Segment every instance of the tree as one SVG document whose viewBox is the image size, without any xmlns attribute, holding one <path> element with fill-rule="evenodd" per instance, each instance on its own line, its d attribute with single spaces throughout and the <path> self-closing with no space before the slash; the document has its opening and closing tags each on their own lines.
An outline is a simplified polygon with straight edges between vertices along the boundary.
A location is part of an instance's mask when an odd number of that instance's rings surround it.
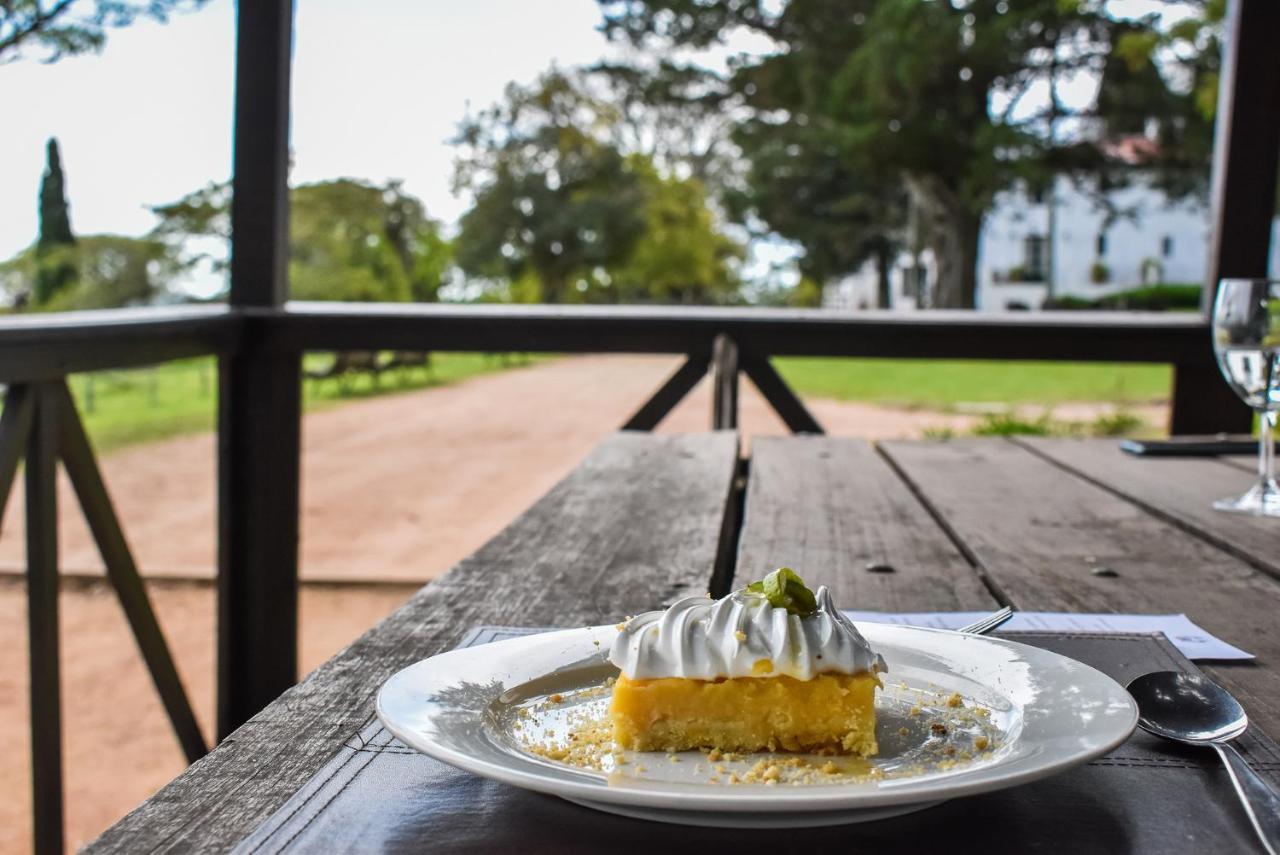
<svg viewBox="0 0 1280 855">
<path fill-rule="evenodd" d="M 736 294 L 739 286 L 737 267 L 744 255 L 742 246 L 719 231 L 701 181 L 662 176 L 650 161 L 634 156 L 632 169 L 640 176 L 645 198 L 643 206 L 645 228 L 625 259 L 607 270 L 611 286 L 609 296 L 613 301 L 701 304 L 726 302 Z"/>
<path fill-rule="evenodd" d="M 421 201 L 404 191 L 400 182 L 393 181 L 381 186 L 348 178 L 298 186 L 291 191 L 289 276 L 291 296 L 298 299 L 364 301 L 435 301 L 452 265 L 452 246 L 442 237 L 439 224 L 427 216 Z M 215 182 L 170 204 L 152 207 L 160 222 L 151 235 L 178 253 L 187 268 L 206 262 L 219 272 L 227 269 L 230 233 L 230 186 Z"/>
<path fill-rule="evenodd" d="M 469 275 L 536 284 L 538 300 L 551 303 L 581 300 L 594 283 L 595 271 L 623 262 L 644 230 L 641 179 L 623 153 L 607 139 L 618 117 L 607 104 L 592 98 L 569 74 L 553 69 L 528 88 L 509 83 L 504 101 L 463 122 L 455 142 L 461 149 L 454 180 L 455 191 L 471 191 L 475 203 L 462 217 L 456 243 L 457 262 Z"/>
<path fill-rule="evenodd" d="M 71 228 L 63 173 L 57 140 L 51 137 L 47 144 L 47 165 L 41 181 L 39 211 L 39 228 L 34 257 L 41 263 L 36 267 L 32 295 L 36 303 L 48 303 L 58 292 L 73 284 L 77 272 L 72 254 L 61 251 L 76 244 Z"/>
<path fill-rule="evenodd" d="M 1126 179 L 1125 166 L 1102 144 L 1107 99 L 1084 106 L 1069 103 L 1063 94 L 1063 82 L 1081 75 L 1102 76 L 1120 36 L 1157 26 L 1157 19 L 1127 20 L 1112 16 L 1103 0 L 970 0 L 964 3 L 935 0 L 699 0 L 599 0 L 609 35 L 651 50 L 688 51 L 715 45 L 735 30 L 748 30 L 772 40 L 776 48 L 760 56 L 739 58 L 720 82 L 726 108 L 746 115 L 740 137 L 745 158 L 764 158 L 765 168 L 752 161 L 756 200 L 785 198 L 787 184 L 823 188 L 821 175 L 842 176 L 843 191 L 825 191 L 865 212 L 894 185 L 909 196 L 937 267 L 936 306 L 973 307 L 976 288 L 977 245 L 982 219 L 997 194 L 1021 181 L 1042 185 L 1058 174 L 1112 188 Z M 762 205 L 756 209 L 771 227 L 773 218 L 810 237 L 800 242 L 807 247 L 837 247 L 839 238 L 825 240 L 810 231 L 830 220 L 803 222 L 794 207 Z M 782 163 L 771 134 L 788 139 L 798 157 L 781 176 L 767 162 Z M 848 246 L 867 245 L 861 215 L 853 217 Z M 1169 98 L 1188 98 L 1173 75 L 1158 80 Z M 812 181 L 800 171 L 817 168 Z M 1040 104 L 1029 93 L 1043 93 Z"/>
<path fill-rule="evenodd" d="M 729 207 L 740 221 L 762 223 L 756 232 L 772 232 L 798 244 L 804 250 L 797 264 L 804 279 L 824 283 L 859 270 L 870 260 L 877 272 L 878 306 L 890 306 L 890 273 L 894 259 L 904 246 L 908 200 L 901 184 L 888 174 L 868 169 L 860 159 L 846 154 L 839 134 L 824 126 L 790 124 L 779 126 L 747 117 L 733 135 L 748 165 L 742 187 L 726 192 Z M 754 100 L 766 97 L 767 87 L 756 87 Z"/>
<path fill-rule="evenodd" d="M 175 202 L 151 207 L 151 211 L 159 219 L 150 236 L 167 244 L 183 259 L 184 267 L 193 268 L 202 263 L 208 263 L 214 272 L 224 272 L 228 269 L 231 234 L 230 217 L 231 187 L 229 182 L 211 182 L 204 187 L 188 194 Z"/>
<path fill-rule="evenodd" d="M 600 72 L 550 70 L 530 86 L 509 85 L 503 102 L 464 122 L 455 143 L 461 147 L 454 188 L 471 192 L 475 203 L 462 217 L 456 242 L 458 263 L 467 274 L 505 286 L 508 298 L 549 302 L 621 301 L 712 302 L 724 300 L 737 289 L 737 261 L 742 257 L 742 247 L 720 232 L 704 186 L 696 177 L 671 174 L 695 150 L 677 142 L 674 134 L 647 132 L 609 77 L 599 77 Z"/>
<path fill-rule="evenodd" d="M 63 311 L 116 308 L 149 304 L 170 295 L 170 287 L 181 266 L 168 247 L 158 240 L 112 235 L 81 236 L 74 244 L 63 244 L 42 252 L 36 244 L 0 265 L 0 291 L 11 305 L 37 311 Z M 50 294 L 40 294 L 37 285 L 48 269 L 69 270 L 73 273 L 63 287 Z"/>
<path fill-rule="evenodd" d="M 1155 186 L 1173 198 L 1207 197 L 1214 136 L 1214 127 L 1222 51 L 1222 31 L 1226 0 L 1187 1 L 1180 4 L 1187 15 L 1168 27 L 1161 28 L 1152 16 L 1133 22 L 1117 22 L 1113 50 L 1105 65 L 1098 100 L 1098 114 L 1104 118 L 1108 137 L 1155 132 L 1139 163 Z"/>
<path fill-rule="evenodd" d="M 142 2 L 128 2 L 124 0 L 9 0 L 0 4 L 0 66 L 33 54 L 42 62 L 51 63 L 68 56 L 100 51 L 105 42 L 107 29 L 125 27 L 142 17 L 163 22 L 174 12 L 195 11 L 208 0 L 146 0 Z"/>
</svg>

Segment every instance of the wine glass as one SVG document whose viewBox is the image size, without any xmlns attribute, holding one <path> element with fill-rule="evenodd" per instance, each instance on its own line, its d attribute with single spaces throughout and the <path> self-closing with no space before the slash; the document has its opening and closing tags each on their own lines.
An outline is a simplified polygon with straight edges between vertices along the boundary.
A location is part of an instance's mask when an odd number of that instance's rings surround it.
<svg viewBox="0 0 1280 855">
<path fill-rule="evenodd" d="M 1248 279 L 1224 279 L 1220 284 L 1213 312 L 1213 341 L 1219 367 L 1231 388 L 1251 407 L 1259 413 L 1260 426 L 1258 482 L 1241 497 L 1214 502 L 1214 508 L 1225 511 L 1280 517 L 1280 490 L 1275 479 L 1273 434 L 1280 402 L 1280 281 Z"/>
</svg>

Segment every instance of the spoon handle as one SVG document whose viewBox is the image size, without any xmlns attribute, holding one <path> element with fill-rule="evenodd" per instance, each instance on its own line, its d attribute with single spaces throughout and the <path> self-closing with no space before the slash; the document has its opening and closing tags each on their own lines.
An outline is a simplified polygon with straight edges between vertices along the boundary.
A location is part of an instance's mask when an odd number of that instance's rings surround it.
<svg viewBox="0 0 1280 855">
<path fill-rule="evenodd" d="M 1250 767 L 1236 749 L 1230 743 L 1213 743 L 1227 768 L 1236 791 L 1245 807 L 1251 822 L 1262 843 L 1270 855 L 1276 855 L 1280 849 L 1280 796 Z"/>
</svg>

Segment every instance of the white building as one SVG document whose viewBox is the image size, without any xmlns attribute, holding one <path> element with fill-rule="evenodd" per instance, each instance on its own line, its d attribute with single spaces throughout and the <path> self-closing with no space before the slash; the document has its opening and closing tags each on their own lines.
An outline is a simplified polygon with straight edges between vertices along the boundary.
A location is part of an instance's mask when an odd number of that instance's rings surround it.
<svg viewBox="0 0 1280 855">
<path fill-rule="evenodd" d="M 1208 269 L 1210 214 L 1207 206 L 1193 202 L 1172 203 L 1158 190 L 1139 184 L 1112 194 L 1112 202 L 1121 215 L 1108 222 L 1107 214 L 1067 179 L 1060 179 L 1053 192 L 1034 199 L 1021 189 L 999 195 L 984 221 L 979 240 L 977 305 L 980 310 L 1039 309 L 1052 290 L 1053 295 L 1091 299 L 1157 282 L 1201 283 Z M 826 287 L 823 307 L 848 310 L 877 307 L 876 270 L 869 264 L 856 273 Z M 927 294 L 932 278 L 932 257 L 926 250 L 915 267 L 907 253 L 900 257 L 891 274 L 892 308 L 915 308 L 921 284 Z M 1280 270 L 1280 241 L 1272 239 L 1272 271 Z M 1276 237 L 1280 237 L 1280 224 L 1272 226 Z"/>
<path fill-rule="evenodd" d="M 1068 180 L 1059 179 L 1052 193 L 1033 199 L 1021 190 L 1001 195 L 984 222 L 980 240 L 978 306 L 985 309 L 1038 308 L 1050 294 L 1091 299 L 1157 282 L 1198 283 L 1206 276 L 1209 241 L 1209 210 L 1196 202 L 1171 202 L 1159 191 L 1139 183 L 1110 195 L 1118 216 L 1111 217 Z"/>
</svg>

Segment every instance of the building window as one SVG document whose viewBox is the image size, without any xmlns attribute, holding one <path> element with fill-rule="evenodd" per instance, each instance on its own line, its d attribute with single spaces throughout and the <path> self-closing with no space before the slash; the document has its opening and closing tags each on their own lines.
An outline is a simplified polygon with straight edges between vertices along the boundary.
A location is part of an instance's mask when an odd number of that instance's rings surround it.
<svg viewBox="0 0 1280 855">
<path fill-rule="evenodd" d="M 1161 251 L 1162 257 L 1168 258 L 1172 256 L 1173 252 L 1173 238 L 1167 234 L 1161 241 Z"/>
<path fill-rule="evenodd" d="M 1105 257 L 1107 252 L 1107 239 L 1105 233 L 1098 233 L 1096 240 L 1096 257 L 1101 258 Z"/>
<path fill-rule="evenodd" d="M 1047 255 L 1046 251 L 1047 245 L 1045 235 L 1028 235 L 1024 241 L 1024 258 L 1023 265 L 1024 281 L 1041 281 L 1045 279 Z"/>
</svg>

